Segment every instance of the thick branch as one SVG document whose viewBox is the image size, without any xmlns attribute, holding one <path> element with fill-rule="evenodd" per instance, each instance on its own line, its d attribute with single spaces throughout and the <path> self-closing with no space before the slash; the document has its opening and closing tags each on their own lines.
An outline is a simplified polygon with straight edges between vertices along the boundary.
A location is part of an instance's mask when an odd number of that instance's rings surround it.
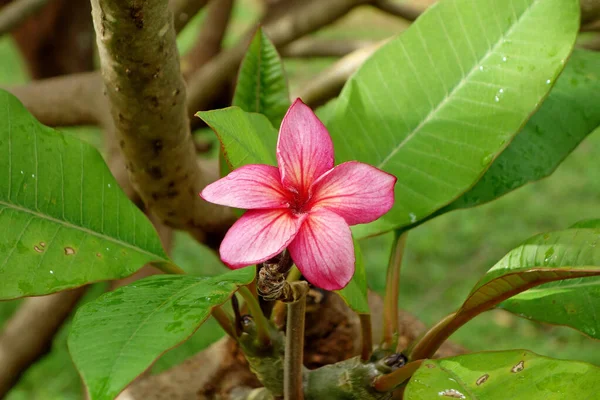
<svg viewBox="0 0 600 400">
<path fill-rule="evenodd" d="M 234 3 L 234 0 L 213 0 L 208 6 L 205 20 L 196 43 L 188 53 L 182 58 L 182 73 L 187 76 L 201 67 L 220 52 L 222 47 L 222 42 L 228 27 Z"/>
<path fill-rule="evenodd" d="M 102 81 L 100 75 L 94 72 L 89 72 L 31 82 L 27 85 L 5 88 L 21 100 L 24 105 L 41 123 L 50 126 L 101 125 L 105 122 L 101 119 L 108 117 L 108 109 L 105 99 L 102 95 Z"/>
<path fill-rule="evenodd" d="M 265 32 L 277 47 L 281 47 L 340 18 L 357 5 L 366 3 L 366 0 L 313 0 L 306 2 L 291 13 L 269 22 L 264 27 Z M 196 112 L 207 108 L 226 82 L 234 76 L 246 51 L 249 40 L 254 30 L 246 35 L 234 48 L 220 54 L 191 77 L 189 81 L 188 106 L 189 116 Z"/>
<path fill-rule="evenodd" d="M 17 27 L 31 16 L 40 10 L 49 0 L 15 0 L 1 8 L 0 13 L 0 36 L 10 32 Z"/>
<path fill-rule="evenodd" d="M 0 335 L 0 398 L 2 398 L 17 381 L 23 371 L 24 371 L 50 349 L 52 339 L 64 321 L 68 317 L 76 303 L 85 292 L 85 287 L 41 297 L 34 297 L 26 299 L 11 319 L 6 322 L 4 330 Z"/>
<path fill-rule="evenodd" d="M 422 14 L 423 10 L 407 4 L 399 3 L 395 1 L 391 0 L 375 0 L 373 3 L 374 6 L 392 15 L 397 16 L 409 21 L 414 21 Z"/>
<path fill-rule="evenodd" d="M 165 1 L 155 0 L 140 3 L 134 0 L 123 1 L 113 0 L 92 0 L 92 6 L 103 77 L 115 127 L 116 137 L 125 157 L 131 181 L 148 208 L 167 225 L 188 231 L 196 237 L 203 238 L 203 232 L 221 231 L 227 227 L 217 226 L 227 210 L 210 204 L 200 199 L 198 193 L 207 183 L 198 166 L 185 107 L 185 87 L 181 75 L 172 19 Z"/>
<path fill-rule="evenodd" d="M 310 37 L 306 37 L 295 41 L 286 46 L 281 49 L 281 55 L 285 57 L 296 58 L 329 57 L 342 57 L 362 48 L 367 47 L 376 43 L 370 40 L 331 40 L 315 39 Z"/>
<path fill-rule="evenodd" d="M 379 42 L 375 44 L 358 50 L 344 57 L 317 76 L 314 79 L 292 96 L 292 98 L 300 97 L 306 103 L 312 107 L 316 107 L 325 103 L 332 98 L 338 95 L 347 80 L 384 42 Z"/>
</svg>

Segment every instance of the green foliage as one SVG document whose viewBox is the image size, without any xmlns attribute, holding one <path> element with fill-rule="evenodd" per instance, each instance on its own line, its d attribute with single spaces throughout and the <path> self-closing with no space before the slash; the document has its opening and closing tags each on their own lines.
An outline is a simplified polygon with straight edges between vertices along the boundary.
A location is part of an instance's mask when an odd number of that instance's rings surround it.
<svg viewBox="0 0 600 400">
<path fill-rule="evenodd" d="M 600 319 L 597 312 L 600 295 L 600 278 L 578 278 L 553 282 L 529 290 L 502 303 L 500 307 L 517 314 L 521 316 L 549 323 L 569 326 L 579 330 L 596 339 L 600 339 Z M 558 262 L 558 257 L 562 258 L 559 263 L 563 264 L 576 255 L 582 259 L 578 262 L 583 264 L 600 266 L 600 250 L 596 250 L 596 246 L 600 245 L 600 220 L 595 220 L 577 224 L 571 229 L 578 243 L 566 256 L 564 252 L 565 240 L 558 240 L 553 244 L 554 237 L 544 242 L 552 245 L 540 249 L 549 262 Z M 559 253 L 554 254 L 558 249 Z"/>
<path fill-rule="evenodd" d="M 266 164 L 277 166 L 276 153 L 277 131 L 264 115 L 247 112 L 237 107 L 229 107 L 224 109 L 200 112 L 195 114 L 213 129 L 221 142 L 224 154 L 231 168 L 235 169 L 248 164 Z"/>
<path fill-rule="evenodd" d="M 208 317 L 212 309 L 228 300 L 239 286 L 249 284 L 255 277 L 255 268 L 249 267 L 212 278 L 161 275 L 146 278 L 107 294 L 81 308 L 74 319 L 68 342 L 72 357 L 85 383 L 92 400 L 112 399 L 149 366 L 161 354 L 189 338 Z"/>
<path fill-rule="evenodd" d="M 0 155 L 0 173 L 3 177 L 0 188 L 0 261 L 0 300 L 51 293 L 97 281 L 123 278 L 133 273 L 148 262 L 168 263 L 168 259 L 151 224 L 140 210 L 123 193 L 96 149 L 70 136 L 63 135 L 38 123 L 12 95 L 0 90 Z"/>
<path fill-rule="evenodd" d="M 274 126 L 278 128 L 290 104 L 289 94 L 283 65 L 275 47 L 265 34 L 263 30 L 259 27 L 252 41 L 241 65 L 232 105 L 237 106 L 245 111 L 259 113 L 265 115 Z"/>
<path fill-rule="evenodd" d="M 528 122 L 524 129 L 515 138 L 507 148 L 496 160 L 475 186 L 456 200 L 436 213 L 438 215 L 455 209 L 473 207 L 495 199 L 530 182 L 549 176 L 576 147 L 593 131 L 600 125 L 600 60 L 600 53 L 577 49 L 573 53 L 564 70 L 550 94 L 541 107 Z"/>
<path fill-rule="evenodd" d="M 426 360 L 409 382 L 404 393 L 404 400 L 456 399 L 475 400 L 481 399 L 492 400 L 518 399 L 539 400 L 551 400 L 595 398 L 600 389 L 600 368 L 586 363 L 571 361 L 563 361 L 541 356 L 525 350 L 511 350 L 513 351 L 477 353 L 438 360 Z"/>
<path fill-rule="evenodd" d="M 522 0 L 508 4 L 503 0 L 448 0 L 438 3 L 422 16 L 405 32 L 379 49 L 346 84 L 336 104 L 335 114 L 329 122 L 338 161 L 357 160 L 371 164 L 397 176 L 395 206 L 387 215 L 371 224 L 355 226 L 353 232 L 360 238 L 414 223 L 447 204 L 471 187 L 506 146 L 545 97 L 561 71 L 574 43 L 579 23 L 579 6 L 576 0 Z"/>
<path fill-rule="evenodd" d="M 526 290 L 544 283 L 552 282 L 523 295 L 522 300 L 510 301 L 503 306 L 511 312 L 515 306 L 521 313 L 538 320 L 538 315 L 543 316 L 541 320 L 570 326 L 593 335 L 600 331 L 600 322 L 595 313 L 598 304 L 589 297 L 598 292 L 598 278 L 589 278 L 600 276 L 600 246 L 596 246 L 600 239 L 600 224 L 593 228 L 575 228 L 535 236 L 513 250 L 492 268 L 485 275 L 477 284 L 459 311 L 461 313 L 480 312 Z M 540 301 L 536 295 L 551 297 Z M 560 298 L 560 303 L 555 302 Z"/>
</svg>

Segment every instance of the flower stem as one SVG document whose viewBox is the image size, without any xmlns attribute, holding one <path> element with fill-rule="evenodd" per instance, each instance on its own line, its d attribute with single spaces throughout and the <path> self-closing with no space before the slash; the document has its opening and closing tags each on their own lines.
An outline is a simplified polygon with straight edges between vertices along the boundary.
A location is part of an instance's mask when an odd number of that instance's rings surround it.
<svg viewBox="0 0 600 400">
<path fill-rule="evenodd" d="M 222 309 L 222 307 L 215 307 L 212 311 L 212 315 L 222 328 L 228 335 L 234 339 L 237 339 L 237 336 L 233 328 L 232 318 L 228 314 L 227 312 Z"/>
<path fill-rule="evenodd" d="M 304 400 L 303 385 L 303 360 L 304 342 L 306 295 L 308 291 L 308 284 L 303 281 L 293 283 L 294 291 L 298 295 L 295 301 L 288 303 L 284 368 L 284 400 Z"/>
<path fill-rule="evenodd" d="M 266 347 L 270 345 L 271 341 L 269 330 L 268 321 L 264 315 L 257 300 L 252 293 L 246 286 L 242 286 L 239 290 L 240 295 L 243 297 L 254 319 L 257 328 L 257 332 L 260 346 L 262 347 Z"/>
<path fill-rule="evenodd" d="M 408 356 L 409 360 L 414 360 L 418 359 L 431 358 L 445 340 L 463 324 L 470 319 L 466 318 L 462 318 L 459 313 L 455 312 L 447 316 L 427 331 L 410 351 Z"/>
<path fill-rule="evenodd" d="M 409 363 L 403 366 L 388 374 L 379 377 L 374 380 L 373 385 L 374 389 L 379 392 L 387 393 L 392 391 L 412 377 L 412 376 L 421 365 L 424 360 L 418 360 Z"/>
<path fill-rule="evenodd" d="M 390 258 L 387 271 L 384 304 L 383 338 L 381 347 L 385 349 L 395 349 L 397 340 L 398 322 L 398 305 L 400 281 L 400 273 L 404 251 L 407 236 L 407 232 L 399 230 L 395 232 L 395 241 L 391 251 Z"/>
<path fill-rule="evenodd" d="M 369 360 L 373 349 L 373 344 L 371 322 L 371 318 L 370 314 L 359 314 L 360 323 L 361 327 L 362 341 L 361 360 L 365 361 Z"/>
</svg>

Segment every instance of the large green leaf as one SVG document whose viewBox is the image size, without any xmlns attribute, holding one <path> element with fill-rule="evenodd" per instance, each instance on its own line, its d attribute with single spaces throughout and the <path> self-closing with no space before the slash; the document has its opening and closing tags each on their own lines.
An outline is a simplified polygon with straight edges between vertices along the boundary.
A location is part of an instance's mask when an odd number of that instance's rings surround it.
<svg viewBox="0 0 600 400">
<path fill-rule="evenodd" d="M 437 360 L 426 360 L 410 380 L 404 393 L 404 400 L 458 399 L 471 400 L 502 400 L 513 399 L 542 400 L 595 399 L 600 391 L 600 368 L 587 363 L 554 359 L 538 355 L 526 350 L 513 350 L 509 351 L 477 353 Z"/>
<path fill-rule="evenodd" d="M 379 233 L 416 222 L 449 203 L 471 187 L 512 139 L 543 100 L 561 71 L 573 45 L 578 30 L 579 6 L 576 0 L 445 0 L 432 7 L 403 34 L 381 47 L 346 84 L 337 102 L 335 113 L 329 125 L 335 143 L 338 161 L 357 160 L 371 164 L 397 176 L 396 201 L 393 209 L 385 216 L 372 224 L 354 227 L 354 232 L 360 237 Z"/>
<path fill-rule="evenodd" d="M 578 49 L 573 53 L 559 79 L 540 109 L 529 121 L 525 127 L 501 155 L 496 160 L 478 183 L 471 189 L 456 200 L 436 213 L 441 214 L 452 210 L 476 206 L 493 200 L 532 181 L 538 180 L 550 175 L 584 138 L 600 125 L 600 53 Z"/>
<path fill-rule="evenodd" d="M 259 27 L 252 41 L 241 65 L 232 105 L 237 106 L 248 112 L 254 112 L 264 114 L 275 127 L 279 127 L 284 116 L 290 105 L 289 93 L 283 65 L 275 47 L 265 34 L 263 30 Z"/>
<path fill-rule="evenodd" d="M 368 289 L 365 265 L 360 247 L 360 243 L 356 240 L 354 240 L 355 261 L 355 272 L 352 279 L 345 288 L 337 292 L 345 301 L 351 309 L 360 314 L 370 314 L 370 309 L 368 303 Z"/>
<path fill-rule="evenodd" d="M 248 164 L 266 164 L 277 166 L 276 154 L 277 132 L 266 117 L 262 114 L 250 113 L 235 106 L 223 109 L 200 112 L 195 114 L 200 118 L 217 134 L 222 145 L 222 149 L 230 167 L 235 169 Z"/>
<path fill-rule="evenodd" d="M 163 275 L 146 278 L 107 294 L 81 308 L 76 315 L 68 342 L 71 355 L 86 385 L 92 400 L 112 399 L 164 352 L 189 338 L 210 314 L 211 309 L 222 304 L 229 299 L 239 286 L 249 284 L 255 277 L 255 267 L 249 267 L 211 278 Z"/>
<path fill-rule="evenodd" d="M 600 309 L 600 278 L 578 278 L 553 282 L 531 289 L 503 302 L 500 307 L 522 316 L 544 322 L 569 326 L 579 330 L 596 339 L 600 339 L 600 313 L 596 310 Z M 584 254 L 588 253 L 589 262 L 600 262 L 600 257 L 597 250 L 593 256 L 592 253 L 596 246 L 600 246 L 600 219 L 575 225 L 579 228 L 592 230 L 591 234 L 585 235 L 584 244 L 580 249 Z M 561 256 L 561 254 L 554 255 L 554 247 L 549 247 L 545 254 L 552 258 Z"/>
<path fill-rule="evenodd" d="M 3 177 L 0 183 L 0 294 L 0 300 L 50 293 L 96 281 L 121 278 L 130 275 L 146 263 L 154 261 L 166 263 L 168 259 L 162 248 L 157 234 L 145 216 L 124 194 L 106 166 L 100 154 L 91 146 L 39 124 L 12 95 L 0 90 L 0 173 Z"/>
</svg>

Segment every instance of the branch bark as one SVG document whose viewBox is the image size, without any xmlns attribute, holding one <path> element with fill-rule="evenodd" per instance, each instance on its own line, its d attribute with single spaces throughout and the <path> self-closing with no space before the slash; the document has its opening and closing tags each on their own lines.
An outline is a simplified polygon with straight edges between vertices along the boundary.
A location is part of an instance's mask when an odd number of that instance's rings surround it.
<svg viewBox="0 0 600 400">
<path fill-rule="evenodd" d="M 5 5 L 0 11 L 0 36 L 1 36 L 15 29 L 32 15 L 39 11 L 49 0 L 17 0 Z"/>
<path fill-rule="evenodd" d="M 225 215 L 230 210 L 204 202 L 197 194 L 208 183 L 198 165 L 185 107 L 186 91 L 181 74 L 171 14 L 165 2 L 158 0 L 152 0 L 142 3 L 132 0 L 92 0 L 92 6 L 103 77 L 118 142 L 125 157 L 131 181 L 146 205 L 163 223 L 174 228 L 186 230 L 202 241 L 205 232 L 222 234 L 228 227 L 221 225 Z"/>
</svg>

